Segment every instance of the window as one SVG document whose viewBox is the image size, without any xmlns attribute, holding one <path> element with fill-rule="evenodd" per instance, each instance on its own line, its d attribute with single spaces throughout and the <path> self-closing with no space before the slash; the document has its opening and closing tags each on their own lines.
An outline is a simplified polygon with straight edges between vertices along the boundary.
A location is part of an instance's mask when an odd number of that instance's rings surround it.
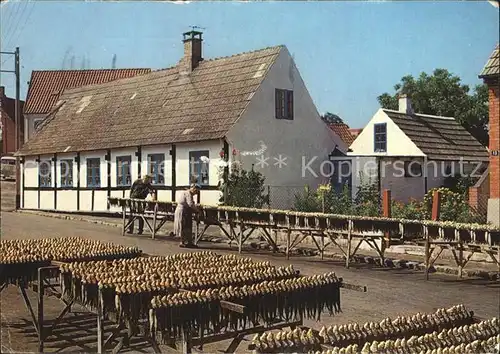
<svg viewBox="0 0 500 354">
<path fill-rule="evenodd" d="M 121 156 L 116 158 L 117 176 L 117 186 L 127 186 L 131 185 L 131 156 Z"/>
<path fill-rule="evenodd" d="M 43 119 L 35 119 L 33 123 L 35 133 L 37 130 L 38 132 L 38 130 L 40 126 L 43 122 Z"/>
<path fill-rule="evenodd" d="M 386 123 L 380 123 L 374 125 L 374 140 L 375 144 L 374 148 L 375 152 L 386 152 L 387 150 L 387 127 Z"/>
<path fill-rule="evenodd" d="M 420 162 L 416 161 L 405 161 L 404 163 L 405 177 L 421 177 L 422 175 L 422 166 Z"/>
<path fill-rule="evenodd" d="M 51 186 L 52 165 L 50 160 L 41 160 L 39 164 L 39 186 L 42 187 L 51 187 Z"/>
<path fill-rule="evenodd" d="M 209 185 L 209 151 L 194 151 L 189 153 L 189 163 L 190 183 L 197 183 L 201 185 Z"/>
<path fill-rule="evenodd" d="M 72 187 L 73 185 L 73 160 L 69 159 L 65 159 L 60 161 L 60 172 L 61 176 L 60 183 L 61 187 Z"/>
<path fill-rule="evenodd" d="M 165 154 L 148 154 L 148 173 L 152 178 L 152 184 L 164 184 L 165 181 L 164 176 L 164 166 Z"/>
<path fill-rule="evenodd" d="M 277 89 L 275 91 L 275 101 L 276 119 L 284 119 L 293 120 L 293 91 L 289 90 Z"/>
<path fill-rule="evenodd" d="M 90 187 L 100 187 L 100 159 L 98 158 L 91 158 L 86 160 L 87 162 L 87 186 Z"/>
</svg>

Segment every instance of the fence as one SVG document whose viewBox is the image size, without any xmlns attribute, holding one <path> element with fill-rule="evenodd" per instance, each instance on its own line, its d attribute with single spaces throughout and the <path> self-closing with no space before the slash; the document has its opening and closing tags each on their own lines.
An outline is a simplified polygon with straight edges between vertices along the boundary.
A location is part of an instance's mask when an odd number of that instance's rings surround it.
<svg viewBox="0 0 500 354">
<path fill-rule="evenodd" d="M 488 199 L 490 191 L 489 169 L 486 170 L 478 181 L 477 181 L 475 185 L 469 188 L 468 193 L 469 200 L 468 201 L 469 205 L 475 212 L 478 218 L 482 219 L 486 219 L 487 212 L 488 206 Z"/>
<path fill-rule="evenodd" d="M 295 200 L 295 196 L 303 193 L 305 186 L 276 186 L 266 185 L 261 187 L 252 187 L 236 188 L 234 187 L 223 193 L 222 201 L 227 205 L 247 207 L 267 208 L 276 209 L 289 210 L 294 208 Z"/>
<path fill-rule="evenodd" d="M 259 187 L 251 188 L 247 187 L 240 189 L 231 188 L 230 192 L 224 193 L 225 204 L 234 206 L 291 210 L 310 212 L 323 212 L 337 214 L 365 216 L 379 216 L 383 214 L 382 197 L 378 192 L 374 194 L 370 193 L 361 200 L 354 201 L 348 196 L 333 192 L 322 193 L 313 188 L 309 189 L 304 186 L 278 186 L 266 185 Z M 476 199 L 476 205 L 471 205 L 470 201 L 474 196 L 470 196 L 469 202 L 461 197 L 457 199 L 456 194 L 451 197 L 446 193 L 440 191 L 439 220 L 466 223 L 475 223 L 484 224 L 487 220 L 487 198 L 480 197 Z M 392 201 L 388 201 L 391 207 L 394 218 L 423 220 L 432 218 L 431 211 L 432 201 L 415 201 L 405 204 Z"/>
</svg>

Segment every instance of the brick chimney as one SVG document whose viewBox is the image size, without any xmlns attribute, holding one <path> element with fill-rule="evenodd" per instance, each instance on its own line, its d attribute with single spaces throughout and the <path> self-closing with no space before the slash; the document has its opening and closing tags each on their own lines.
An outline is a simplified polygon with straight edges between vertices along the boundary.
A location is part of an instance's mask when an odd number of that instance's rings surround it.
<svg viewBox="0 0 500 354">
<path fill-rule="evenodd" d="M 403 94 L 399 95 L 399 107 L 398 111 L 405 114 L 411 115 L 414 113 L 412 107 L 411 100 L 406 94 Z"/>
<path fill-rule="evenodd" d="M 180 70 L 181 74 L 188 74 L 192 72 L 198 65 L 203 59 L 202 56 L 202 32 L 195 31 L 191 31 L 183 33 L 184 55 L 180 62 Z"/>
<path fill-rule="evenodd" d="M 5 95 L 5 88 L 4 86 L 0 86 L 0 98 L 3 98 Z"/>
</svg>

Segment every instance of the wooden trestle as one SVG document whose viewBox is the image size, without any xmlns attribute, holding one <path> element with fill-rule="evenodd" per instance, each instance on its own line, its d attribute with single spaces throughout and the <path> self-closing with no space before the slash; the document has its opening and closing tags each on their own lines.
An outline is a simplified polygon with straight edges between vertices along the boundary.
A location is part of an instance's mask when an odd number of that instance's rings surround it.
<svg viewBox="0 0 500 354">
<path fill-rule="evenodd" d="M 309 238 L 323 260 L 326 248 L 332 246 L 341 252 L 345 260 L 345 267 L 348 268 L 363 242 L 376 252 L 383 267 L 386 258 L 385 253 L 393 240 L 420 244 L 425 247 L 425 275 L 427 280 L 434 264 L 444 249 L 449 249 L 454 256 L 458 277 L 462 277 L 464 268 L 475 252 L 488 254 L 498 267 L 500 274 L 500 230 L 492 231 L 485 225 L 484 229 L 451 228 L 446 223 L 422 221 L 414 221 L 385 218 L 367 218 L 355 216 L 334 215 L 317 213 L 305 213 L 264 209 L 237 208 L 212 206 L 202 206 L 202 216 L 195 216 L 194 244 L 202 240 L 209 226 L 217 226 L 228 239 L 231 247 L 233 242 L 237 245 L 239 254 L 243 251 L 244 244 L 255 231 L 260 231 L 260 237 L 266 241 L 273 252 L 283 252 L 288 260 L 293 250 Z M 109 198 L 110 204 L 121 206 L 123 216 L 123 233 L 129 225 L 129 217 L 143 218 L 153 238 L 166 221 L 173 219 L 176 204 L 171 202 L 150 201 L 122 198 Z M 283 241 L 279 242 L 278 233 L 284 234 Z M 464 257 L 464 251 L 471 252 Z M 436 247 L 439 251 L 433 256 Z"/>
<path fill-rule="evenodd" d="M 62 289 L 63 280 L 60 271 L 60 265 L 64 263 L 53 261 L 50 266 L 38 268 L 37 280 L 29 283 L 21 283 L 17 285 L 4 283 L 0 285 L 0 293 L 9 285 L 18 287 L 23 299 L 38 337 L 38 352 L 43 353 L 46 339 L 52 335 L 53 331 L 63 320 L 65 316 L 71 312 L 72 306 L 79 305 L 88 312 L 96 316 L 97 339 L 97 353 L 111 352 L 116 354 L 124 347 L 128 346 L 132 337 L 139 335 L 148 342 L 155 353 L 161 353 L 155 334 L 148 331 L 147 324 L 143 323 L 133 326 L 129 320 L 118 319 L 116 315 L 107 313 L 103 310 L 102 293 L 99 288 L 98 293 L 99 299 L 96 309 L 92 309 L 73 299 L 68 299 L 63 296 Z M 168 343 L 167 345 L 183 353 L 190 353 L 203 350 L 204 345 L 232 339 L 225 353 L 234 353 L 245 336 L 288 327 L 294 329 L 303 325 L 303 321 L 301 317 L 299 320 L 291 320 L 279 319 L 274 323 L 268 325 L 256 323 L 247 328 L 227 330 L 223 332 L 193 338 L 188 331 L 184 330 L 181 336 L 177 341 Z M 63 305 L 62 310 L 48 328 L 44 312 L 44 297 L 54 297 L 61 301 Z M 221 301 L 221 307 L 231 313 L 241 313 L 245 312 L 245 306 L 227 301 Z M 367 292 L 367 287 L 346 283 L 340 278 L 340 287 L 349 290 Z M 27 288 L 37 294 L 36 314 L 32 302 L 26 293 Z M 104 339 L 104 323 L 105 319 L 113 323 L 110 334 Z M 187 291 L 182 288 L 178 291 Z M 112 344 L 117 341 L 114 347 Z"/>
</svg>

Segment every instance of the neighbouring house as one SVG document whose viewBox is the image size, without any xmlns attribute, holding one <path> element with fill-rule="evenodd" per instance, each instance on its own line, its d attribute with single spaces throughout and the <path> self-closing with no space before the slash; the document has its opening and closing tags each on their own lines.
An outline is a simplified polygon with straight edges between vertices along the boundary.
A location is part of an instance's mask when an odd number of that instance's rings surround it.
<svg viewBox="0 0 500 354">
<path fill-rule="evenodd" d="M 355 138 L 361 133 L 363 129 L 361 128 L 350 128 L 349 130 L 352 136 L 353 135 L 354 137 Z"/>
<path fill-rule="evenodd" d="M 5 94 L 5 90 L 4 86 L 0 86 L 0 126 L 2 142 L 0 155 L 4 155 L 13 154 L 16 150 L 16 141 L 15 106 L 15 99 L 7 97 Z M 20 124 L 19 132 L 20 136 L 19 141 L 21 146 L 23 141 L 23 120 L 21 115 L 19 124 Z M 22 113 L 24 101 L 19 101 L 19 108 Z"/>
<path fill-rule="evenodd" d="M 332 124 L 328 124 L 329 128 L 337 135 L 338 135 L 347 146 L 350 146 L 357 136 L 361 130 L 362 129 L 351 129 L 347 124 L 343 123 L 330 123 Z"/>
<path fill-rule="evenodd" d="M 489 195 L 487 211 L 487 215 L 488 221 L 500 227 L 500 135 L 500 98 L 500 48 L 498 44 L 497 45 L 484 67 L 479 76 L 488 85 L 489 93 L 489 148 L 490 152 L 489 157 Z"/>
<path fill-rule="evenodd" d="M 293 203 L 293 196 L 287 186 L 317 185 L 320 181 L 312 174 L 304 174 L 303 159 L 308 157 L 314 161 L 306 166 L 318 170 L 322 161 L 327 161 L 332 150 L 346 151 L 347 147 L 336 135 L 326 129 L 291 55 L 284 45 L 209 60 L 202 57 L 202 32 L 192 31 L 184 34 L 184 56 L 176 66 L 134 77 L 64 91 L 34 137 L 30 139 L 18 153 L 22 158 L 22 208 L 82 211 L 116 211 L 106 203 L 109 196 L 127 197 L 132 181 L 146 173 L 152 174 L 159 200 L 174 200 L 177 194 L 194 182 L 201 184 L 200 203 L 217 204 L 221 195 L 219 188 L 221 167 L 238 160 L 244 169 L 256 168 L 266 176 L 266 184 L 277 187 L 270 197 L 289 198 Z"/>
<path fill-rule="evenodd" d="M 462 173 L 468 174 L 473 173 L 480 175 L 488 165 L 488 151 L 461 125 L 453 118 L 415 113 L 412 108 L 410 98 L 402 95 L 399 100 L 399 110 L 379 109 L 359 135 L 350 146 L 347 156 L 331 157 L 332 161 L 339 166 L 338 171 L 346 170 L 341 176 L 333 175 L 333 184 L 337 186 L 349 185 L 354 197 L 361 183 L 377 183 L 380 190 L 391 189 L 393 199 L 404 202 L 414 199 L 421 199 L 429 189 L 442 186 L 447 178 Z"/>
<path fill-rule="evenodd" d="M 65 89 L 75 88 L 87 85 L 104 83 L 119 79 L 131 77 L 151 72 L 151 69 L 143 68 L 138 68 L 134 69 L 101 69 L 79 70 L 42 70 L 32 71 L 27 94 L 26 103 L 24 109 L 24 141 L 29 140 L 36 131 L 38 126 L 42 123 L 43 119 L 50 111 L 58 101 L 60 96 Z"/>
</svg>

